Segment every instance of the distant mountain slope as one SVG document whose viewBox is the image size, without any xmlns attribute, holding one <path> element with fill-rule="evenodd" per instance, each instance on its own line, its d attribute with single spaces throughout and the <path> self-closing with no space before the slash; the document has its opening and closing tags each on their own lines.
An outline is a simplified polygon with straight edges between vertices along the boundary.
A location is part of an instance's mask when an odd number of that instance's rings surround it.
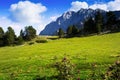
<svg viewBox="0 0 120 80">
<path fill-rule="evenodd" d="M 77 12 L 69 11 L 63 14 L 62 16 L 58 17 L 56 21 L 52 22 L 47 25 L 46 26 L 44 30 L 40 32 L 40 35 L 55 35 L 58 29 L 61 28 L 62 28 L 65 32 L 68 27 L 69 26 L 74 24 L 75 25 L 80 28 L 80 26 L 81 28 L 83 24 L 85 20 L 86 20 L 90 17 L 93 17 L 94 18 L 96 13 L 99 11 L 101 13 L 102 13 L 103 16 L 106 17 L 106 11 L 98 9 L 94 10 L 92 9 L 81 9 Z M 115 11 L 115 14 L 118 15 L 116 16 L 120 18 L 120 11 Z"/>
</svg>

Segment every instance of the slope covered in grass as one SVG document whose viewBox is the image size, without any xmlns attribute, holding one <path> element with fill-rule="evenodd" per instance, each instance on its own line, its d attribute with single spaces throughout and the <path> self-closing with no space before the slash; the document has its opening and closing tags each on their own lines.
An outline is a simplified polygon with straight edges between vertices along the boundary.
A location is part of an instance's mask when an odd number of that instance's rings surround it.
<svg viewBox="0 0 120 80">
<path fill-rule="evenodd" d="M 53 75 L 56 74 L 54 70 L 51 67 L 50 69 L 50 64 L 52 64 L 57 61 L 61 60 L 64 56 L 68 57 L 72 62 L 72 63 L 76 64 L 76 67 L 81 70 L 80 74 L 82 79 L 85 79 L 89 74 L 92 69 L 91 66 L 92 63 L 94 63 L 98 66 L 99 70 L 103 71 L 104 72 L 109 65 L 110 64 L 119 59 L 120 59 L 120 33 L 115 33 L 113 34 L 99 35 L 87 37 L 77 38 L 61 39 L 55 40 L 51 40 L 46 43 L 40 43 L 38 44 L 36 43 L 32 45 L 28 45 L 26 44 L 21 46 L 9 47 L 4 47 L 0 48 L 0 79 L 6 80 L 7 78 L 11 78 L 14 76 L 21 80 L 32 80 L 36 75 L 40 75 L 41 77 L 45 76 L 49 76 L 48 77 Z"/>
</svg>

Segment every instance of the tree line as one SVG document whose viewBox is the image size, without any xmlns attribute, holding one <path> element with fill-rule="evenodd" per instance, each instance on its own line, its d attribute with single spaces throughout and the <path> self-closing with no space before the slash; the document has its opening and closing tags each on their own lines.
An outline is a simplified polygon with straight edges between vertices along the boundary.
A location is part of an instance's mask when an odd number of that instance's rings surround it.
<svg viewBox="0 0 120 80">
<path fill-rule="evenodd" d="M 2 46 L 6 46 L 19 45 L 23 44 L 25 41 L 29 41 L 36 37 L 36 31 L 32 26 L 28 26 L 24 28 L 26 29 L 24 30 L 25 31 L 21 30 L 19 36 L 16 36 L 14 30 L 13 31 L 12 27 L 8 27 L 7 31 L 5 33 L 4 31 L 1 26 L 0 29 L 0 48 Z"/>
<path fill-rule="evenodd" d="M 65 31 L 61 28 L 60 27 L 58 31 L 58 35 L 61 39 L 61 37 L 68 37 L 81 36 L 85 36 L 93 34 L 109 33 L 112 32 L 110 33 L 115 32 L 119 32 L 120 30 L 120 20 L 117 19 L 115 15 L 112 11 L 108 12 L 107 12 L 105 17 L 98 11 L 95 16 L 95 18 L 91 17 L 89 18 L 85 21 L 84 22 L 83 27 L 78 28 L 76 25 L 72 25 L 68 27 L 66 31 Z"/>
</svg>

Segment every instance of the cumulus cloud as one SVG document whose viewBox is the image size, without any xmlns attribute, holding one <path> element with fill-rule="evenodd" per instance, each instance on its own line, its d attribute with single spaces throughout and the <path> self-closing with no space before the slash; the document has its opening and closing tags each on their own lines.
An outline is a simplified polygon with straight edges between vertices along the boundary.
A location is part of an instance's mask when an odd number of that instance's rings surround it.
<svg viewBox="0 0 120 80">
<path fill-rule="evenodd" d="M 18 3 L 14 4 L 11 5 L 9 11 L 10 9 L 10 13 L 9 17 L 3 16 L 0 18 L 0 26 L 2 26 L 6 32 L 8 26 L 11 26 L 13 28 L 17 35 L 19 35 L 20 30 L 23 29 L 24 29 L 25 25 L 26 26 L 32 25 L 37 31 L 37 34 L 39 34 L 39 32 L 43 29 L 44 29 L 45 26 L 47 22 L 48 21 L 44 20 L 44 18 L 42 14 L 44 12 L 48 9 L 40 3 L 35 3 L 28 1 L 19 1 Z"/>
<path fill-rule="evenodd" d="M 24 28 L 22 24 L 18 23 L 12 21 L 6 17 L 2 17 L 0 18 L 0 22 L 1 28 L 2 26 L 4 30 L 7 31 L 7 29 L 9 26 L 13 28 L 18 36 L 18 33 L 19 35 L 20 30 Z"/>
<path fill-rule="evenodd" d="M 111 1 L 107 4 L 108 6 L 107 7 L 109 8 L 107 9 L 111 11 L 120 10 L 120 0 L 114 0 L 116 1 Z"/>
<path fill-rule="evenodd" d="M 93 9 L 100 9 L 108 11 L 111 11 L 120 10 L 120 0 L 113 0 L 115 1 L 106 2 L 108 3 L 104 3 L 100 2 L 102 3 L 97 3 L 90 5 L 86 2 L 76 1 L 72 2 L 71 4 L 71 8 L 68 10 L 73 11 L 77 11 L 81 9 L 81 8 L 86 9 L 90 8 Z"/>
<path fill-rule="evenodd" d="M 31 26 L 29 24 L 25 24 L 17 22 L 15 22 L 8 18 L 4 16 L 5 17 L 1 17 L 0 20 L 0 27 L 2 27 L 6 32 L 7 30 L 7 29 L 9 26 L 13 28 L 17 36 L 20 34 L 20 30 L 25 28 L 27 26 Z M 47 23 L 39 23 L 41 24 L 37 23 L 39 24 L 30 24 L 37 30 L 37 34 L 41 33 L 39 32 L 43 30 L 46 24 Z M 45 21 L 45 20 L 44 19 L 44 21 Z M 46 20 L 46 22 L 47 22 L 47 21 Z"/>
<path fill-rule="evenodd" d="M 101 9 L 107 11 L 108 9 L 107 10 L 107 5 L 105 4 L 94 4 L 90 6 L 89 7 L 89 8 L 94 9 Z"/>
<path fill-rule="evenodd" d="M 46 11 L 48 9 L 40 3 L 36 3 L 36 4 L 29 1 L 21 1 L 16 4 L 12 4 L 10 8 L 11 13 L 11 17 L 12 17 L 14 21 L 21 22 L 34 24 L 39 23 L 41 22 L 41 18 L 42 18 L 40 14 Z"/>
<path fill-rule="evenodd" d="M 72 7 L 68 10 L 73 11 L 77 11 L 81 9 L 81 8 L 85 9 L 88 8 L 88 4 L 86 2 L 74 1 L 76 2 L 72 2 L 71 5 Z"/>
</svg>

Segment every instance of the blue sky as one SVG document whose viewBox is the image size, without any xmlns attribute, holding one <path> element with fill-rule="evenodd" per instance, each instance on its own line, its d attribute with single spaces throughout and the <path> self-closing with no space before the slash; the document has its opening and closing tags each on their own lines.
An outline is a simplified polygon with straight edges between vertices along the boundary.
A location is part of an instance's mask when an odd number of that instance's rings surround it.
<svg viewBox="0 0 120 80">
<path fill-rule="evenodd" d="M 36 30 L 37 28 L 37 33 L 39 33 L 43 28 L 44 30 L 45 25 L 52 21 L 55 21 L 57 17 L 64 13 L 64 12 L 69 11 L 75 11 L 75 12 L 81 9 L 82 8 L 88 9 L 89 8 L 95 9 L 99 8 L 107 11 L 111 10 L 112 11 L 116 10 L 120 10 L 120 0 L 0 0 L 0 26 L 5 30 L 7 30 L 7 27 L 10 26 L 14 29 L 17 35 L 19 34 L 20 29 L 22 29 L 26 26 L 28 25 L 32 25 Z"/>
<path fill-rule="evenodd" d="M 75 0 L 28 0 L 34 3 L 41 3 L 48 8 L 48 12 L 52 12 L 51 11 L 55 12 L 62 13 L 68 9 L 69 8 L 70 8 L 72 2 L 77 1 Z M 8 14 L 10 12 L 8 12 L 11 5 L 11 4 L 18 3 L 20 1 L 27 1 L 25 0 L 1 0 L 0 3 L 0 11 L 3 13 L 0 13 L 0 15 L 4 13 L 4 14 Z M 84 1 L 91 5 L 98 2 L 98 3 L 103 2 L 101 3 L 106 3 L 114 0 L 77 0 L 83 2 Z"/>
</svg>

